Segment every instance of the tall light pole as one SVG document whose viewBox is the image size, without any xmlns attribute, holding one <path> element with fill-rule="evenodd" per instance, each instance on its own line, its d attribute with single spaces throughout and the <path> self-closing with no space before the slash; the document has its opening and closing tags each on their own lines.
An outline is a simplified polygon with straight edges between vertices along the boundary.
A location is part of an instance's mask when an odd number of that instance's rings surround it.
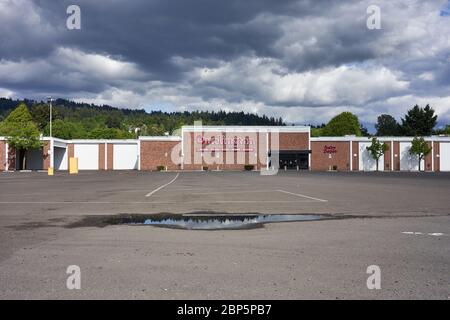
<svg viewBox="0 0 450 320">
<path fill-rule="evenodd" d="M 50 164 L 48 170 L 48 175 L 49 175 L 53 176 L 54 172 L 53 170 L 54 164 L 54 144 L 52 136 L 52 101 L 53 101 L 52 97 L 49 97 L 48 99 L 49 103 L 50 123 L 50 143 L 49 150 L 50 160 Z"/>
<path fill-rule="evenodd" d="M 52 97 L 49 97 L 48 99 L 49 103 L 49 107 L 50 119 L 50 137 L 52 137 L 52 101 L 53 101 Z"/>
</svg>

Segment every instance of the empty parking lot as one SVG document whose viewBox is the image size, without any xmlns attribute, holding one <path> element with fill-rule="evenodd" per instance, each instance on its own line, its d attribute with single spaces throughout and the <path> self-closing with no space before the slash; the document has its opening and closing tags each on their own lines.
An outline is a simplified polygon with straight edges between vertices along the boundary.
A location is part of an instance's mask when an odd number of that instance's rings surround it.
<svg viewBox="0 0 450 320">
<path fill-rule="evenodd" d="M 282 172 L 274 176 L 262 176 L 255 172 L 83 172 L 76 176 L 61 174 L 49 177 L 42 173 L 16 173 L 1 174 L 0 213 L 1 242 L 0 249 L 0 298 L 288 298 L 434 298 L 447 299 L 449 295 L 450 247 L 449 203 L 450 175 L 417 173 L 338 173 Z M 109 216 L 119 214 L 150 214 L 154 213 L 225 214 L 322 214 L 338 218 L 334 220 L 269 224 L 260 229 L 201 232 L 126 225 L 101 226 L 76 224 L 86 216 Z M 67 265 L 78 264 L 82 271 L 82 290 L 67 290 L 65 283 Z M 366 284 L 366 267 L 373 264 L 379 265 L 382 272 L 382 290 L 368 290 Z"/>
</svg>

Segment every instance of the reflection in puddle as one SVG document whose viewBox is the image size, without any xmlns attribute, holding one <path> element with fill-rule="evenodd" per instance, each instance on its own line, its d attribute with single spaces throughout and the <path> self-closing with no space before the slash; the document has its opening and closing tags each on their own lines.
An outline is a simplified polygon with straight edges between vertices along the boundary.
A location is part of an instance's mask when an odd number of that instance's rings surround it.
<svg viewBox="0 0 450 320">
<path fill-rule="evenodd" d="M 158 217 L 146 219 L 143 223 L 145 225 L 149 225 L 172 228 L 177 228 L 193 230 L 209 230 L 232 229 L 241 229 L 258 227 L 265 223 L 281 222 L 310 221 L 324 219 L 324 217 L 319 215 L 296 215 L 280 214 L 278 215 L 234 215 L 220 216 L 216 215 L 200 216 L 196 216 L 182 215 L 162 218 Z"/>
</svg>

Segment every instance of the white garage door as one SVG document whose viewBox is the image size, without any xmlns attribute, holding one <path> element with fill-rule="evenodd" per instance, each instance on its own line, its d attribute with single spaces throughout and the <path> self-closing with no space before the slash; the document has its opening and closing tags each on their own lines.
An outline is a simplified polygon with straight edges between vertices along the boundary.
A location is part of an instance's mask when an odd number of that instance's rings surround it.
<svg viewBox="0 0 450 320">
<path fill-rule="evenodd" d="M 446 142 L 446 143 L 441 142 L 440 145 L 440 152 L 439 150 L 440 158 L 440 170 L 443 171 L 450 171 L 450 142 Z"/>
<path fill-rule="evenodd" d="M 405 171 L 419 171 L 418 156 L 409 154 L 409 151 L 411 147 L 411 143 L 409 142 L 400 142 L 399 148 L 400 150 L 400 170 Z M 421 170 L 424 170 L 424 160 L 421 160 Z"/>
<path fill-rule="evenodd" d="M 367 150 L 366 147 L 368 147 L 372 144 L 368 142 L 360 142 L 359 145 L 359 170 L 362 171 L 375 171 L 376 169 L 376 161 Z M 384 169 L 384 156 L 381 156 L 379 160 L 379 171 L 383 171 Z"/>
<path fill-rule="evenodd" d="M 78 160 L 78 170 L 99 170 L 99 148 L 97 144 L 76 144 L 74 147 L 74 155 Z"/>
<path fill-rule="evenodd" d="M 31 170 L 42 170 L 43 168 L 43 150 L 41 149 L 34 149 L 32 150 L 28 150 L 26 154 L 27 154 L 27 160 L 26 169 Z"/>
<path fill-rule="evenodd" d="M 137 144 L 115 144 L 113 147 L 113 170 L 131 170 L 138 169 L 138 148 Z"/>
<path fill-rule="evenodd" d="M 66 170 L 68 169 L 67 150 L 66 148 L 56 147 L 55 145 L 54 150 L 54 166 L 56 170 Z"/>
</svg>

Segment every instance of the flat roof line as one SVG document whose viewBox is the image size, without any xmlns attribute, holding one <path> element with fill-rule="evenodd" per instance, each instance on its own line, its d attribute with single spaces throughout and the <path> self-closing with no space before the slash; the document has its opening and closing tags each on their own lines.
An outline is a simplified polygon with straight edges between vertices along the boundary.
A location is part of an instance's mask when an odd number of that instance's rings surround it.
<svg viewBox="0 0 450 320">
<path fill-rule="evenodd" d="M 347 136 L 337 137 L 311 137 L 310 140 L 312 142 L 318 141 L 316 142 L 337 141 L 348 142 L 352 141 L 357 142 L 370 142 L 373 137 L 363 137 Z M 396 137 L 381 137 L 373 136 L 380 141 L 410 142 L 415 138 L 410 136 Z M 438 136 L 428 136 L 423 138 L 427 141 L 450 141 L 450 136 L 446 137 Z"/>
<path fill-rule="evenodd" d="M 188 126 L 183 126 L 181 131 L 193 132 L 191 131 L 206 132 L 214 132 L 218 131 L 235 132 L 244 132 L 265 131 L 291 132 L 306 132 L 306 133 L 310 132 L 310 126 L 216 126 L 212 125 L 198 126 Z"/>
<path fill-rule="evenodd" d="M 143 136 L 139 137 L 139 140 L 144 141 L 181 141 L 182 139 L 181 137 L 177 136 Z"/>
<path fill-rule="evenodd" d="M 260 130 L 264 132 L 271 132 L 272 130 L 276 132 L 309 133 L 311 128 L 307 126 L 183 126 L 181 131 L 192 132 L 254 132 Z M 53 141 L 67 144 L 76 143 L 125 143 L 137 143 L 140 141 L 182 141 L 182 136 L 141 136 L 137 139 L 79 139 L 67 140 L 58 138 L 42 137 L 41 141 L 49 141 L 53 138 Z M 325 137 L 310 137 L 311 142 L 341 141 L 346 142 L 352 141 L 359 142 L 365 142 L 370 141 L 373 137 L 341 136 L 335 136 Z M 375 137 L 381 141 L 400 141 L 408 142 L 412 141 L 415 137 L 407 136 L 399 136 L 391 137 L 384 136 L 382 137 Z M 450 136 L 442 136 L 435 135 L 423 137 L 427 141 L 437 141 L 450 142 Z M 6 137 L 0 135 L 0 141 L 7 141 Z"/>
<path fill-rule="evenodd" d="M 138 143 L 138 140 L 136 139 L 75 139 L 73 140 L 68 140 L 65 142 L 70 143 Z"/>
</svg>

